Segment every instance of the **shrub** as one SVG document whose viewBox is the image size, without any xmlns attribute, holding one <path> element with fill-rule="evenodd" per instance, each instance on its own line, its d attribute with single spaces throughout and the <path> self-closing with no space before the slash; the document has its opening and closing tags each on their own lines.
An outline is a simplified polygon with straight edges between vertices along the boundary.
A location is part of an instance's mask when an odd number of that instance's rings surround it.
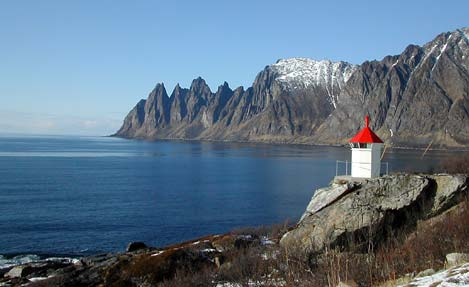
<svg viewBox="0 0 469 287">
<path fill-rule="evenodd" d="M 291 287 L 314 286 L 337 286 L 339 282 L 353 280 L 360 286 L 373 286 L 389 280 L 394 280 L 407 274 L 430 268 L 436 269 L 443 268 L 446 254 L 453 252 L 469 252 L 469 200 L 436 217 L 419 223 L 413 232 L 405 234 L 393 235 L 377 247 L 371 245 L 365 251 L 358 242 L 349 242 L 347 249 L 340 248 L 327 249 L 321 253 L 312 254 L 291 246 L 286 251 L 277 245 L 248 244 L 228 249 L 221 255 L 223 264 L 218 268 L 213 264 L 202 258 L 193 250 L 174 250 L 155 257 L 143 256 L 131 264 L 129 262 L 116 265 L 114 271 L 119 274 L 120 281 L 106 281 L 107 285 L 116 286 L 141 285 L 148 284 L 161 287 L 190 286 L 215 286 L 221 282 L 233 283 L 239 286 L 280 286 Z M 279 234 L 278 230 L 287 229 L 262 227 L 254 229 L 244 229 L 233 232 L 238 234 L 260 236 Z M 228 235 L 217 240 L 224 240 L 237 237 Z M 358 239 L 351 237 L 351 241 Z"/>
<path fill-rule="evenodd" d="M 442 167 L 443 171 L 452 174 L 462 173 L 465 174 L 469 174 L 469 152 L 464 152 L 466 153 L 461 153 L 460 155 L 454 156 L 447 159 L 442 162 Z"/>
</svg>

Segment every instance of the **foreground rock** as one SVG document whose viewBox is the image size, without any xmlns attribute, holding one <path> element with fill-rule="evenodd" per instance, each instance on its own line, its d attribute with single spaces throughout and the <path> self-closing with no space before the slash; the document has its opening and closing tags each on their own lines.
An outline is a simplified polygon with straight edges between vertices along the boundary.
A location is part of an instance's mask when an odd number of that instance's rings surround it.
<svg viewBox="0 0 469 287">
<path fill-rule="evenodd" d="M 58 259 L 44 261 L 27 263 L 9 268 L 8 267 L 8 271 L 3 274 L 3 280 L 0 273 L 0 286 L 13 286 L 22 285 L 26 283 L 38 282 L 55 276 L 59 270 L 65 270 L 70 267 L 79 265 L 77 261 L 67 259 L 56 258 Z"/>
<path fill-rule="evenodd" d="M 446 255 L 446 263 L 447 267 L 455 267 L 453 266 L 459 265 L 463 263 L 469 262 L 469 254 L 465 253 L 451 253 Z"/>
<path fill-rule="evenodd" d="M 143 242 L 130 242 L 127 247 L 126 250 L 126 252 L 131 252 L 147 248 L 147 245 Z"/>
<path fill-rule="evenodd" d="M 281 240 L 281 245 L 290 249 L 297 249 L 308 252 L 320 252 L 327 247 L 347 248 L 353 241 L 354 247 L 365 250 L 371 243 L 375 244 L 399 232 L 413 229 L 419 220 L 425 220 L 441 213 L 461 201 L 468 192 L 469 181 L 467 176 L 459 175 L 402 175 L 389 176 L 373 179 L 357 181 L 350 179 L 338 179 L 328 187 L 317 190 L 296 228 L 285 234 Z"/>
<path fill-rule="evenodd" d="M 221 268 L 227 270 L 235 267 L 227 261 L 231 252 L 253 246 L 263 247 L 266 251 L 273 242 L 265 238 L 249 234 L 226 234 L 209 236 L 186 242 L 161 248 L 148 247 L 142 242 L 129 243 L 126 253 L 110 254 L 102 254 L 83 258 L 79 260 L 65 262 L 59 261 L 33 262 L 9 268 L 4 274 L 0 274 L 0 286 L 144 286 L 151 286 L 174 277 L 178 272 L 185 271 L 195 273 L 208 269 L 214 269 Z"/>
</svg>

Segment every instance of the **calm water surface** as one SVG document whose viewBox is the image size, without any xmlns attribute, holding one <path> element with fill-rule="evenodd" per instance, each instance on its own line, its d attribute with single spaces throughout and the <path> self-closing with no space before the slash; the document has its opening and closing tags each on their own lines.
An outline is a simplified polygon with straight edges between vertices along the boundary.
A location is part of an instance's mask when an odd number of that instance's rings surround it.
<svg viewBox="0 0 469 287">
<path fill-rule="evenodd" d="M 0 254 L 30 253 L 43 254 L 74 254 L 78 255 L 123 250 L 129 241 L 143 241 L 154 246 L 160 246 L 209 234 L 226 232 L 237 227 L 263 225 L 297 220 L 301 216 L 315 189 L 327 185 L 335 174 L 336 160 L 350 160 L 350 150 L 340 147 L 323 147 L 185 142 L 145 142 L 111 138 L 77 137 L 24 137 L 0 136 Z M 391 171 L 415 170 L 424 171 L 438 164 L 447 154 L 442 152 L 430 152 L 421 161 L 421 151 L 401 151 L 388 151 L 384 160 L 389 162 Z"/>
</svg>

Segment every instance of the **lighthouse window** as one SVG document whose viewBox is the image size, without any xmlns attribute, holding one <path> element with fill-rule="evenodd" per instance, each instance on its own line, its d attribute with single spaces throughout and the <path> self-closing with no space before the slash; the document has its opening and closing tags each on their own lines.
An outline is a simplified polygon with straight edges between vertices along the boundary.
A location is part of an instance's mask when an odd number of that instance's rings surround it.
<svg viewBox="0 0 469 287">
<path fill-rule="evenodd" d="M 370 148 L 372 147 L 372 143 L 350 143 L 351 148 Z"/>
</svg>

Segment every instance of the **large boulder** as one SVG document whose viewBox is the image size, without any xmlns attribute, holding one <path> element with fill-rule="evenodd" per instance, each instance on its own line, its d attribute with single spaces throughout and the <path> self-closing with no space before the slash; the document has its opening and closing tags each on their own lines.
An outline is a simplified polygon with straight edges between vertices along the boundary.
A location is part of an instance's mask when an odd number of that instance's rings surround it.
<svg viewBox="0 0 469 287">
<path fill-rule="evenodd" d="M 143 249 L 147 248 L 147 245 L 143 242 L 130 242 L 127 247 L 126 250 L 126 252 L 132 252 Z"/>
<path fill-rule="evenodd" d="M 281 245 L 287 248 L 293 248 L 309 252 L 319 252 L 328 247 L 336 247 L 345 248 L 353 244 L 358 248 L 367 248 L 370 243 L 377 243 L 391 235 L 408 229 L 412 230 L 418 221 L 441 213 L 462 200 L 468 189 L 468 177 L 461 175 L 455 176 L 443 174 L 430 176 L 399 174 L 366 180 L 343 179 L 335 181 L 329 187 L 317 190 L 295 229 L 285 234 L 281 240 Z"/>
<path fill-rule="evenodd" d="M 21 266 L 16 266 L 14 267 L 8 272 L 4 275 L 5 277 L 14 278 L 24 277 L 32 273 L 33 272 L 33 268 L 31 266 L 27 265 L 19 265 Z"/>
<path fill-rule="evenodd" d="M 450 268 L 461 264 L 469 262 L 469 254 L 465 253 L 451 253 L 446 255 L 446 266 Z"/>
</svg>

